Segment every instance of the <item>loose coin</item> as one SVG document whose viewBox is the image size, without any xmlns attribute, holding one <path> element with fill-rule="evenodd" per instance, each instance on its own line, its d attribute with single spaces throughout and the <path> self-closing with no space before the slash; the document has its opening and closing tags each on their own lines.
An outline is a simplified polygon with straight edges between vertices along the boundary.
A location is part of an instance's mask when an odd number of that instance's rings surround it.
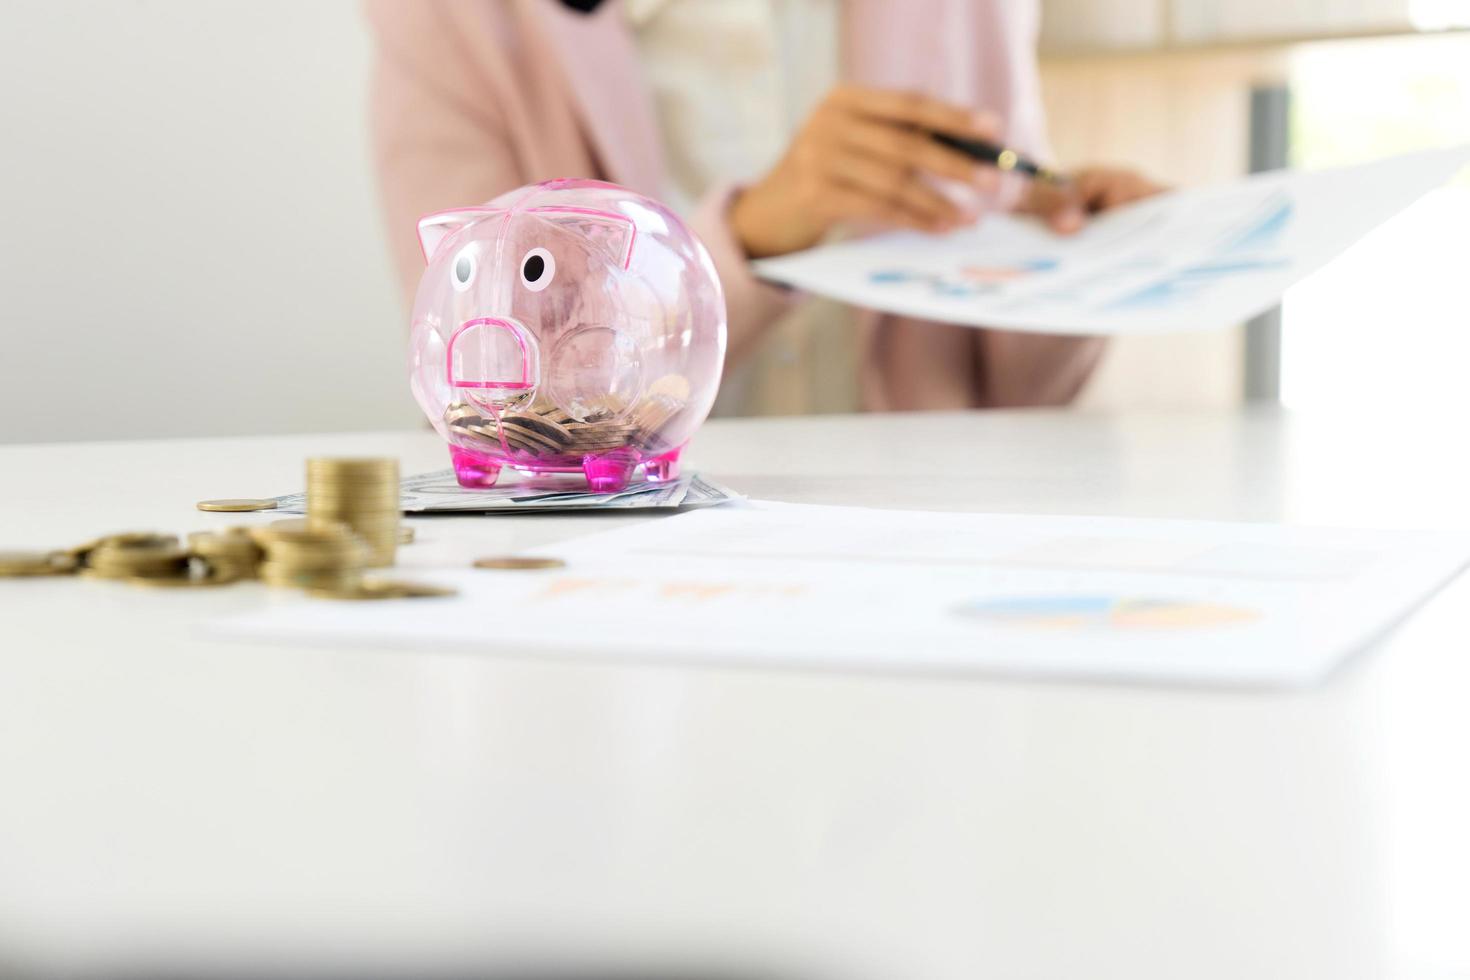
<svg viewBox="0 0 1470 980">
<path fill-rule="evenodd" d="M 278 506 L 276 500 L 255 498 L 229 498 L 199 501 L 196 505 L 197 509 L 208 512 L 250 512 L 274 509 Z"/>
<path fill-rule="evenodd" d="M 167 576 L 138 575 L 120 579 L 130 584 L 158 588 L 188 588 L 213 587 L 231 584 L 241 580 L 242 576 L 234 569 L 201 559 L 195 558 L 176 574 Z"/>
<path fill-rule="evenodd" d="M 299 569 L 288 565 L 282 566 L 266 560 L 257 567 L 257 573 L 260 580 L 269 586 L 278 587 L 328 589 L 335 590 L 348 589 L 360 579 L 360 568 Z"/>
<path fill-rule="evenodd" d="M 62 551 L 53 552 L 0 552 L 0 577 L 25 577 L 69 574 L 76 568 L 76 561 L 69 553 Z"/>
<path fill-rule="evenodd" d="M 131 545 L 105 544 L 95 549 L 88 555 L 87 561 L 89 577 L 128 579 L 136 577 L 170 577 L 188 574 L 189 552 L 175 544 L 156 543 Z"/>
<path fill-rule="evenodd" d="M 188 537 L 189 547 L 193 556 L 208 567 L 208 584 L 256 578 L 258 566 L 263 556 L 263 550 L 251 536 L 247 528 L 236 527 L 217 531 L 193 532 Z"/>
<path fill-rule="evenodd" d="M 252 527 L 249 532 L 251 538 L 264 547 L 277 543 L 298 544 L 305 546 L 327 546 L 337 543 L 355 540 L 355 535 L 345 524 L 302 518 L 274 521 L 267 525 Z"/>
<path fill-rule="evenodd" d="M 474 568 L 497 570 L 543 570 L 563 568 L 567 565 L 563 560 L 549 557 L 527 556 L 496 556 L 477 559 L 473 563 Z"/>
<path fill-rule="evenodd" d="M 89 563 L 92 553 L 106 547 L 121 548 L 160 548 L 177 545 L 179 540 L 176 535 L 153 532 L 121 532 L 104 536 L 67 549 L 66 553 L 81 567 Z"/>
<path fill-rule="evenodd" d="M 317 598 L 344 600 L 370 600 L 404 598 L 426 598 L 449 597 L 457 594 L 455 589 L 403 581 L 368 578 L 340 588 L 308 588 L 307 595 Z"/>
<path fill-rule="evenodd" d="M 90 544 L 89 550 L 106 546 L 125 548 L 149 548 L 173 546 L 179 544 L 177 535 L 154 532 L 122 532 L 105 536 Z"/>
</svg>

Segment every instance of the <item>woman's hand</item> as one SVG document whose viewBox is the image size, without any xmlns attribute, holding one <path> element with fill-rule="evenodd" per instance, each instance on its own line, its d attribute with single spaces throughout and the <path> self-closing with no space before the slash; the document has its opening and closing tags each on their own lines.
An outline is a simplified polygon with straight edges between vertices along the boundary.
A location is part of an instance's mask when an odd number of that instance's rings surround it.
<svg viewBox="0 0 1470 980">
<path fill-rule="evenodd" d="M 729 217 L 735 236 L 751 258 L 779 255 L 815 245 L 835 223 L 852 219 L 874 220 L 929 231 L 946 231 L 972 218 L 925 180 L 926 175 L 961 181 L 983 189 L 995 188 L 999 172 L 931 139 L 929 131 L 942 131 L 965 137 L 997 140 L 999 124 L 997 117 L 952 105 L 919 94 L 844 86 L 832 90 L 804 123 L 781 160 L 760 181 L 741 192 L 731 207 Z"/>
<path fill-rule="evenodd" d="M 1060 183 L 1038 180 L 1032 181 L 1018 209 L 1022 213 L 1033 214 L 1043 219 L 1054 231 L 1064 234 L 1074 233 L 1082 228 L 1088 216 L 1163 192 L 1167 188 L 1136 172 L 1121 167 L 1085 167 L 1072 173 L 1067 181 Z"/>
</svg>

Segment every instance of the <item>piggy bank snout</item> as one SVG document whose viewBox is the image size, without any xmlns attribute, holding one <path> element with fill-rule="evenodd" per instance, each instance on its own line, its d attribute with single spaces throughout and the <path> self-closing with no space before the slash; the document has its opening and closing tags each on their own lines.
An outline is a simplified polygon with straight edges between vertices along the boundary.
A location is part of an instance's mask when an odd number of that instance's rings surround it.
<svg viewBox="0 0 1470 980">
<path fill-rule="evenodd" d="M 463 321 L 451 334 L 446 350 L 446 381 L 451 388 L 461 390 L 492 400 L 518 397 L 536 386 L 539 376 L 539 350 L 534 336 L 523 323 L 513 317 L 479 317 Z"/>
</svg>

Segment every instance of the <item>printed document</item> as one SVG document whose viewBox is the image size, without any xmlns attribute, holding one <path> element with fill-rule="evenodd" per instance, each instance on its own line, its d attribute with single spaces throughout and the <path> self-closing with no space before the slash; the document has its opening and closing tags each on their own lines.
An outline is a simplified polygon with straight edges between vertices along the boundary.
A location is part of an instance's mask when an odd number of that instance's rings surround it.
<svg viewBox="0 0 1470 980">
<path fill-rule="evenodd" d="M 1364 648 L 1470 562 L 1470 535 L 1163 520 L 913 512 L 767 503 L 733 504 L 632 525 L 531 551 L 564 560 L 565 568 L 532 572 L 465 568 L 392 572 L 459 589 L 457 598 L 352 603 L 300 598 L 216 624 L 231 634 L 287 641 L 319 641 L 528 656 L 965 674 L 988 673 L 1235 685 L 1293 686 L 1315 682 L 1345 658 Z"/>
<path fill-rule="evenodd" d="M 760 276 L 817 294 L 895 314 L 972 326 L 1047 333 L 1118 334 L 1212 329 L 1233 326 L 1277 304 L 1287 289 L 1325 264 L 1366 234 L 1470 163 L 1470 146 L 1395 157 L 1360 166 L 1313 172 L 1276 171 L 1221 185 L 1174 191 L 1102 214 L 1073 236 L 1056 235 L 1034 219 L 998 213 L 944 237 L 905 231 L 831 245 L 754 263 Z"/>
</svg>

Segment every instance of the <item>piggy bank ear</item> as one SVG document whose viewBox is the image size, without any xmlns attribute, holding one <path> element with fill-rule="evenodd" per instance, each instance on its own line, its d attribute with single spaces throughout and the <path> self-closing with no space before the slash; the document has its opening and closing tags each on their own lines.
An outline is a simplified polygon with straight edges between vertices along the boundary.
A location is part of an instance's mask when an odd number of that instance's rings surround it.
<svg viewBox="0 0 1470 980">
<path fill-rule="evenodd" d="M 612 212 L 593 209 L 548 206 L 528 209 L 540 218 L 556 225 L 586 240 L 594 250 L 603 254 L 618 267 L 627 269 L 631 261 L 636 230 L 633 221 L 626 216 Z"/>
<path fill-rule="evenodd" d="M 429 214 L 420 218 L 418 224 L 418 234 L 422 252 L 426 265 L 431 259 L 442 241 L 464 226 L 494 214 L 503 213 L 502 209 L 475 207 L 448 210 Z"/>
</svg>

